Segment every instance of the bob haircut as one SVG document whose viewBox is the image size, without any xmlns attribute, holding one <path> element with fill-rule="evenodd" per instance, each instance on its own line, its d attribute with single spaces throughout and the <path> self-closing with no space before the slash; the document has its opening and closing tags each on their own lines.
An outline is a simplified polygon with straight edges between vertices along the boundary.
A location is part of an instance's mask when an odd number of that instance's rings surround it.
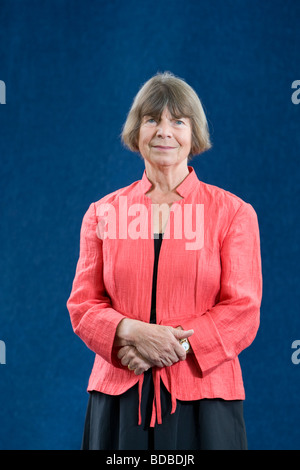
<svg viewBox="0 0 300 470">
<path fill-rule="evenodd" d="M 192 143 L 188 161 L 194 156 L 208 150 L 211 146 L 210 138 L 207 121 L 201 102 L 198 96 L 191 86 L 186 83 L 183 79 L 177 77 L 169 72 L 157 73 L 142 86 L 134 99 L 121 133 L 121 139 L 124 145 L 132 151 L 139 152 L 138 144 L 140 125 L 144 116 L 148 115 L 158 120 L 166 106 L 174 119 L 187 118 L 191 119 L 192 135 Z"/>
</svg>

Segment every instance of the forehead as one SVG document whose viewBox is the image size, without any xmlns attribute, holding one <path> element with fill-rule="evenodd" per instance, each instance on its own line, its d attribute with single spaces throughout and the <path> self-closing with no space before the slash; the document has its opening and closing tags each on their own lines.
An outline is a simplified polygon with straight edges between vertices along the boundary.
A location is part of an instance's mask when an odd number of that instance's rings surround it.
<svg viewBox="0 0 300 470">
<path fill-rule="evenodd" d="M 170 111 L 168 107 L 166 107 L 162 110 L 148 110 L 146 115 L 145 113 L 144 116 L 162 117 L 173 118 L 179 117 L 179 114 L 181 113 L 176 113 L 176 115 Z M 182 118 L 183 116 L 180 115 Z"/>
<path fill-rule="evenodd" d="M 160 86 L 150 89 L 143 97 L 140 102 L 140 107 L 139 111 L 140 117 L 151 115 L 156 118 L 161 116 L 166 109 L 173 118 L 186 117 L 191 117 L 193 114 L 193 110 L 189 99 L 181 90 L 170 86 Z"/>
<path fill-rule="evenodd" d="M 152 117 L 159 119 L 161 119 L 161 117 L 165 117 L 169 119 L 177 119 L 182 118 L 189 119 L 189 116 L 187 116 L 183 113 L 181 113 L 179 109 L 177 110 L 170 110 L 167 106 L 163 109 L 149 109 L 145 110 L 141 117 L 143 117 L 142 118 L 151 116 Z"/>
</svg>

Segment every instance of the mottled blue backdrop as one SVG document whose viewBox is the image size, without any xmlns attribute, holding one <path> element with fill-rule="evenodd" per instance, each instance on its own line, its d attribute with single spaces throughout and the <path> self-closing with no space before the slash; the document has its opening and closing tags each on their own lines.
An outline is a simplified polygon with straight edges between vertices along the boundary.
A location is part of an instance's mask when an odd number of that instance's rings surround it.
<svg viewBox="0 0 300 470">
<path fill-rule="evenodd" d="M 144 168 L 142 160 L 122 147 L 119 135 L 133 98 L 141 84 L 157 72 L 168 70 L 185 79 L 198 93 L 204 104 L 212 136 L 213 149 L 191 161 L 200 179 L 231 191 L 253 205 L 258 215 L 261 234 L 264 286 L 260 329 L 254 344 L 240 355 L 246 390 L 245 415 L 250 449 L 300 449 L 299 365 L 292 362 L 292 341 L 300 339 L 299 294 L 299 203 L 300 105 L 292 102 L 292 82 L 299 80 L 300 2 L 296 0 L 125 0 L 0 0 L 0 79 L 6 84 L 6 104 L 0 104 L 1 211 L 0 254 L 0 339 L 6 346 L 6 364 L 0 364 L 0 449 L 79 449 L 87 400 L 86 387 L 94 356 L 72 331 L 66 306 L 79 253 L 79 234 L 82 218 L 90 203 L 110 192 L 140 179 Z"/>
</svg>

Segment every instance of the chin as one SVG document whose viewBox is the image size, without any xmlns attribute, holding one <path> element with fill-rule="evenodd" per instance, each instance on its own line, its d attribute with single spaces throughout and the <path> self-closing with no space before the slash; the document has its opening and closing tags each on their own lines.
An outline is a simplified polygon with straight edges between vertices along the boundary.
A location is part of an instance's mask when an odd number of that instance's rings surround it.
<svg viewBox="0 0 300 470">
<path fill-rule="evenodd" d="M 158 163 L 168 163 L 168 164 L 172 163 L 176 163 L 178 160 L 177 156 L 173 155 L 169 154 L 171 155 L 166 154 L 162 154 L 157 156 L 152 160 Z"/>
<path fill-rule="evenodd" d="M 159 159 L 156 163 L 163 166 L 168 166 L 173 165 L 177 163 L 177 161 L 171 158 L 167 158 L 166 157 Z"/>
</svg>

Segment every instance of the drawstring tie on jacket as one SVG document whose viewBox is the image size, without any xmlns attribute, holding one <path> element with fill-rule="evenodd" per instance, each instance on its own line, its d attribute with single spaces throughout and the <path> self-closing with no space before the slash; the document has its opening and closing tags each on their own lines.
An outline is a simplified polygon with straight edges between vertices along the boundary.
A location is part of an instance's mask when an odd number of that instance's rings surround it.
<svg viewBox="0 0 300 470">
<path fill-rule="evenodd" d="M 154 427 L 157 419 L 157 424 L 162 424 L 161 407 L 160 389 L 161 369 L 153 366 L 152 372 L 154 387 L 154 394 L 152 406 L 152 412 L 150 424 L 150 427 Z M 170 386 L 171 402 L 172 403 L 171 414 L 175 413 L 177 404 L 176 400 L 175 389 L 175 384 L 169 367 L 164 368 L 167 372 L 168 377 Z M 139 397 L 138 416 L 138 425 L 142 425 L 141 406 L 142 394 L 142 390 L 144 378 L 144 374 L 142 374 L 139 379 L 138 388 Z"/>
</svg>

